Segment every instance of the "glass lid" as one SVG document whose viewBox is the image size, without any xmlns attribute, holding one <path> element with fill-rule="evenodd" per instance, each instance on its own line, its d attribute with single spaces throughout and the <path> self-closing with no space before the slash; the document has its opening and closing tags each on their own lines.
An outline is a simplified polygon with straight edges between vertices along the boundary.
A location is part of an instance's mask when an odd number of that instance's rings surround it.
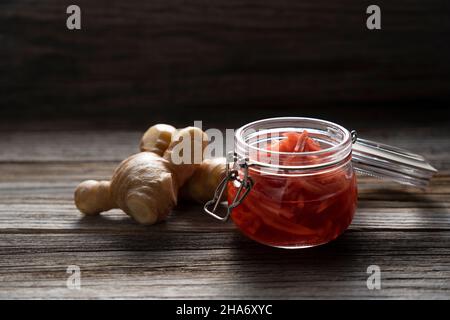
<svg viewBox="0 0 450 320">
<path fill-rule="evenodd" d="M 353 137 L 352 160 L 356 171 L 363 174 L 393 181 L 404 184 L 422 188 L 426 187 L 437 170 L 427 162 L 425 158 L 420 155 L 395 147 L 357 137 L 355 131 L 352 132 Z"/>
</svg>

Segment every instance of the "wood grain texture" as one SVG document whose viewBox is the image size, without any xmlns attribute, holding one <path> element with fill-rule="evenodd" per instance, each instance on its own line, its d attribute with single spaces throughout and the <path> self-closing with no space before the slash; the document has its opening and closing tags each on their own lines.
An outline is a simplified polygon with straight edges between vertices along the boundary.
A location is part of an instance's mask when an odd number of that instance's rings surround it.
<svg viewBox="0 0 450 320">
<path fill-rule="evenodd" d="M 425 154 L 441 170 L 428 189 L 421 191 L 366 177 L 359 178 L 359 209 L 349 230 L 337 240 L 324 246 L 305 250 L 288 251 L 261 246 L 241 235 L 231 223 L 222 224 L 205 215 L 198 205 L 181 204 L 171 215 L 167 222 L 150 227 L 138 225 L 119 210 L 113 210 L 98 217 L 83 217 L 75 208 L 72 197 L 75 185 L 86 178 L 107 179 L 119 161 L 135 151 L 139 133 L 135 131 L 112 131 L 78 130 L 43 132 L 30 129 L 24 132 L 5 131 L 0 145 L 0 192 L 0 298 L 10 299 L 21 298 L 190 298 L 199 299 L 222 298 L 231 299 L 254 298 L 345 298 L 390 298 L 449 299 L 450 295 L 450 137 L 447 127 L 432 126 L 387 133 L 380 128 L 362 128 L 368 136 Z M 382 271 L 382 290 L 372 290 L 366 288 L 367 266 L 379 265 Z M 82 290 L 69 290 L 66 286 L 68 264 L 81 267 Z"/>
<path fill-rule="evenodd" d="M 448 298 L 450 270 L 449 256 L 450 232 L 425 233 L 421 232 L 374 232 L 366 233 L 349 231 L 333 244 L 306 251 L 284 251 L 258 246 L 235 232 L 215 233 L 179 233 L 179 238 L 165 233 L 124 234 L 106 233 L 101 236 L 85 233 L 69 234 L 1 235 L 2 244 L 7 243 L 6 257 L 0 261 L 1 297 L 15 298 L 20 297 L 124 298 L 280 298 Z M 378 291 L 366 290 L 366 267 L 373 264 L 380 265 L 383 271 L 383 289 Z M 67 276 L 65 270 L 70 263 L 80 265 L 82 272 L 82 290 L 76 291 L 65 288 Z"/>
<path fill-rule="evenodd" d="M 4 116 L 24 118 L 69 116 L 90 121 L 103 121 L 106 116 L 118 118 L 133 118 L 142 123 L 142 115 L 147 115 L 155 121 L 183 122 L 205 117 L 217 121 L 233 123 L 237 113 L 246 122 L 253 120 L 256 109 L 261 117 L 291 113 L 313 114 L 320 106 L 323 114 L 346 109 L 346 117 L 356 112 L 376 114 L 377 107 L 388 106 L 392 113 L 399 109 L 411 111 L 414 106 L 446 109 L 450 98 L 450 42 L 449 2 L 444 0 L 377 1 L 382 10 L 382 31 L 369 32 L 365 25 L 367 7 L 371 1 L 349 0 L 340 1 L 310 0 L 303 1 L 289 0 L 276 1 L 246 0 L 161 0 L 153 1 L 127 0 L 76 1 L 82 9 L 82 31 L 67 31 L 65 10 L 71 1 L 51 0 L 41 1 L 19 0 L 0 2 L 0 92 Z M 227 107 L 228 113 L 211 112 L 211 107 Z"/>
</svg>

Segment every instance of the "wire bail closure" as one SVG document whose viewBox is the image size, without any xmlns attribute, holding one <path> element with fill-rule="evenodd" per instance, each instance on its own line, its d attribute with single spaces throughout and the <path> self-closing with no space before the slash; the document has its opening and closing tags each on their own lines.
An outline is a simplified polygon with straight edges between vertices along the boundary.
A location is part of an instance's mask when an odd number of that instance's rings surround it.
<svg viewBox="0 0 450 320">
<path fill-rule="evenodd" d="M 253 180 L 248 175 L 249 160 L 247 159 L 239 158 L 235 152 L 230 152 L 227 154 L 226 173 L 224 179 L 220 182 L 215 191 L 213 199 L 207 202 L 204 206 L 204 211 L 213 217 L 221 221 L 226 222 L 230 216 L 233 208 L 237 207 L 245 198 L 253 186 Z M 226 205 L 226 214 L 223 216 L 216 214 L 220 203 L 229 182 L 236 181 L 240 182 L 240 186 L 231 204 Z M 243 168 L 243 178 L 239 178 L 239 168 Z M 230 167 L 231 162 L 234 166 Z"/>
<path fill-rule="evenodd" d="M 355 130 L 353 130 L 349 133 L 351 134 L 352 144 L 356 143 L 358 139 L 357 131 Z"/>
</svg>

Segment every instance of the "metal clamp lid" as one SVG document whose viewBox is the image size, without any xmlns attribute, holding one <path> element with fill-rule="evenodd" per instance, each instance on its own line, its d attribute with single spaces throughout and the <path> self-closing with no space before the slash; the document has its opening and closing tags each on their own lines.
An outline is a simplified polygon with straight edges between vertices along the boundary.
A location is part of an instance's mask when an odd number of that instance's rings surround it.
<svg viewBox="0 0 450 320">
<path fill-rule="evenodd" d="M 393 181 L 403 184 L 423 188 L 429 184 L 431 177 L 438 171 L 427 162 L 425 158 L 420 155 L 392 146 L 357 137 L 356 131 L 352 131 L 353 144 L 352 151 L 352 162 L 356 171 L 363 174 Z"/>
<path fill-rule="evenodd" d="M 253 186 L 253 181 L 248 174 L 248 165 L 249 167 L 248 159 L 239 159 L 236 153 L 230 152 L 227 157 L 226 172 L 225 178 L 218 184 L 213 199 L 207 202 L 204 206 L 204 211 L 215 218 L 224 222 L 229 219 L 232 209 L 239 205 L 250 191 Z M 223 216 L 216 214 L 220 203 L 224 193 L 227 188 L 227 184 L 231 181 L 239 181 L 240 186 L 231 204 L 226 205 L 226 214 Z M 243 169 L 243 178 L 239 177 L 238 167 Z M 230 168 L 230 163 L 233 163 L 233 168 Z"/>
</svg>

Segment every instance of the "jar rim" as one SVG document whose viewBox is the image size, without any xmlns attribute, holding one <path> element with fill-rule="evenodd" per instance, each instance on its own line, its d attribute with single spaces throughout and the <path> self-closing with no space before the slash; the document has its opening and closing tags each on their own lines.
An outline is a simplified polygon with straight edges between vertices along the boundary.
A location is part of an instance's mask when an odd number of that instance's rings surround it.
<svg viewBox="0 0 450 320">
<path fill-rule="evenodd" d="M 351 133 L 347 129 L 340 125 L 329 121 L 315 118 L 303 117 L 275 117 L 255 121 L 248 123 L 237 129 L 235 135 L 236 145 L 235 147 L 237 154 L 242 156 L 242 150 L 250 150 L 256 153 L 261 152 L 273 154 L 277 154 L 281 156 L 295 156 L 299 157 L 322 156 L 326 158 L 323 162 L 312 165 L 292 165 L 288 166 L 276 165 L 271 165 L 267 163 L 258 161 L 250 161 L 253 163 L 265 167 L 269 167 L 281 169 L 304 169 L 324 167 L 336 164 L 346 158 L 351 153 L 352 145 L 352 140 Z M 300 122 L 310 123 L 311 125 L 321 125 L 330 127 L 339 132 L 342 136 L 339 142 L 331 146 L 318 151 L 298 152 L 283 152 L 270 150 L 249 144 L 246 140 L 246 136 L 245 131 L 253 127 L 257 127 L 259 125 L 278 123 L 289 122 Z M 283 128 L 281 124 L 279 128 Z M 306 130 L 309 128 L 303 128 Z"/>
</svg>

